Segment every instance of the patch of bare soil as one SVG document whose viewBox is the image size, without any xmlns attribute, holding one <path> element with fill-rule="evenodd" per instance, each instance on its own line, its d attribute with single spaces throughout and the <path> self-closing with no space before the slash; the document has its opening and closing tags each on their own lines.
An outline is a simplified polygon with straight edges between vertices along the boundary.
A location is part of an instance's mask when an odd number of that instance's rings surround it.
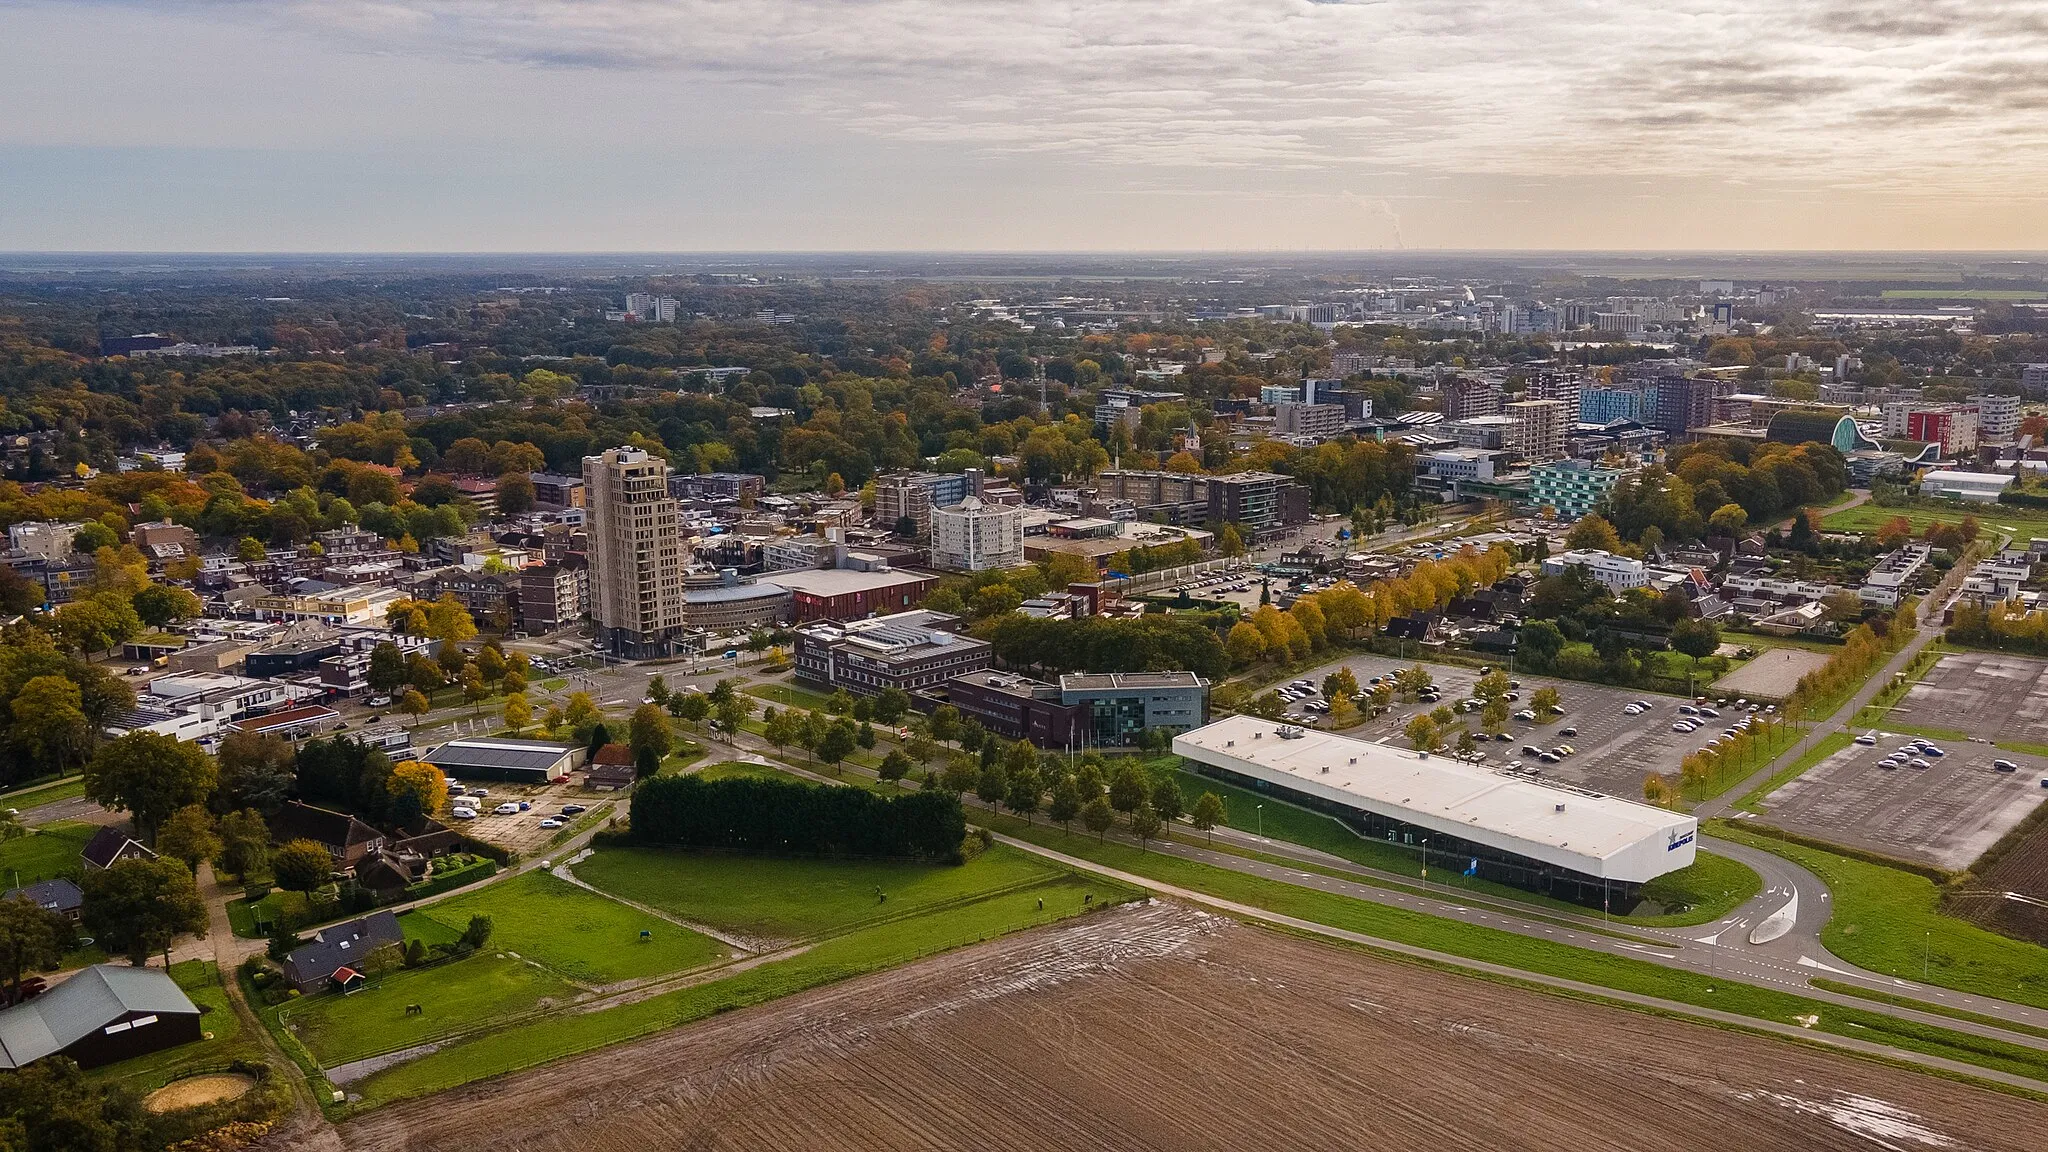
<svg viewBox="0 0 2048 1152">
<path fill-rule="evenodd" d="M 144 1106 L 150 1113 L 161 1114 L 237 1099 L 254 1088 L 256 1082 L 252 1077 L 237 1073 L 214 1073 L 188 1077 L 174 1081 L 151 1093 L 144 1099 Z"/>
<path fill-rule="evenodd" d="M 2048 1106 L 1828 1052 L 1396 964 L 1337 947 L 1255 929 L 1177 905 L 1156 902 L 1010 938 L 696 1024 L 588 1056 L 368 1114 L 339 1130 L 346 1148 L 377 1152 L 741 1150 L 1003 1149 L 1490 1148 L 1579 1152 L 1691 1151 L 1706 1139 L 1750 1152 L 1831 1149 L 2039 1149 Z"/>
</svg>

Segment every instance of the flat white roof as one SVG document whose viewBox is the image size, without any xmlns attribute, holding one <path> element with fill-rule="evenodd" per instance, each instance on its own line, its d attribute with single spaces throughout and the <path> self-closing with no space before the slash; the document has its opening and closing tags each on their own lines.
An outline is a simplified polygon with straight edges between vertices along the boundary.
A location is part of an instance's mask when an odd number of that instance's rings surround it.
<svg viewBox="0 0 2048 1152">
<path fill-rule="evenodd" d="M 793 592 L 817 596 L 835 596 L 864 591 L 888 588 L 935 579 L 931 574 L 892 569 L 871 572 L 848 569 L 819 569 L 815 570 L 781 570 L 770 574 L 769 581 Z"/>
<path fill-rule="evenodd" d="M 1175 737 L 1172 750 L 1183 757 L 1295 791 L 1586 874 L 1620 881 L 1642 882 L 1693 863 L 1698 822 L 1693 817 L 1567 785 L 1540 782 L 1479 765 L 1241 715 L 1223 719 Z M 1282 727 L 1301 733 L 1296 739 L 1279 736 Z"/>
</svg>

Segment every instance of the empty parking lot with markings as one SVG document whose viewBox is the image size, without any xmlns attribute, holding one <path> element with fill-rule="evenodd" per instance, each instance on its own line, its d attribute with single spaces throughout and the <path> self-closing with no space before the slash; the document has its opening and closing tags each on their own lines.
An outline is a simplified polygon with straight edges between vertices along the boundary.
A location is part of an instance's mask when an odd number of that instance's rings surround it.
<svg viewBox="0 0 2048 1152">
<path fill-rule="evenodd" d="M 1850 744 L 1767 797 L 1763 820 L 1792 831 L 1954 871 L 1964 869 L 2048 796 L 2039 783 L 2048 773 L 2048 759 L 1972 742 L 1933 741 L 1944 755 L 1912 753 L 1904 767 L 1885 768 L 1879 762 L 1903 748 L 1911 737 L 1879 731 L 1874 745 Z M 1996 759 L 2018 766 L 2015 771 L 1997 771 Z"/>
<path fill-rule="evenodd" d="M 1944 655 L 1892 710 L 1888 719 L 1901 724 L 1958 731 L 1996 741 L 2048 745 L 2048 661 L 2031 657 L 1997 653 L 1970 652 Z"/>
<path fill-rule="evenodd" d="M 1732 707 L 1688 734 L 1671 730 L 1673 723 L 1681 719 L 1679 698 L 1623 688 L 1514 673 L 1521 686 L 1515 709 L 1523 709 L 1538 688 L 1555 687 L 1566 713 L 1544 724 L 1511 719 L 1506 729 L 1509 742 L 1489 741 L 1487 763 L 1498 766 L 1512 760 L 1534 763 L 1523 751 L 1525 745 L 1548 749 L 1567 743 L 1577 751 L 1555 764 L 1537 764 L 1543 776 L 1619 796 L 1640 797 L 1646 773 L 1677 773 L 1681 760 L 1734 723 L 1737 714 Z M 1362 655 L 1321 667 L 1303 677 L 1317 683 L 1340 667 L 1350 667 L 1361 685 L 1414 665 L 1415 661 Z M 1352 735 L 1406 746 L 1403 730 L 1411 717 L 1431 706 L 1398 703 L 1387 714 L 1350 731 Z M 1442 693 L 1442 704 L 1450 704 L 1469 696 L 1479 674 L 1477 669 L 1424 663 Z M 1625 708 L 1637 699 L 1651 704 L 1649 712 L 1629 715 Z M 1476 735 L 1480 727 L 1475 713 L 1465 718 Z M 1574 735 L 1561 735 L 1564 728 L 1577 729 Z"/>
</svg>

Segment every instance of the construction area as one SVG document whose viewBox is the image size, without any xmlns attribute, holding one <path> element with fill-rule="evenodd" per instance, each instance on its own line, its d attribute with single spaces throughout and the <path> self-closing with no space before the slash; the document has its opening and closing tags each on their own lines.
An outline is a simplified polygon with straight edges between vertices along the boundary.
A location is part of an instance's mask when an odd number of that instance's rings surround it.
<svg viewBox="0 0 2048 1152">
<path fill-rule="evenodd" d="M 1956 872 L 1964 870 L 2048 798 L 2040 782 L 2048 773 L 2048 759 L 1969 741 L 1937 741 L 1943 756 L 1914 756 L 1928 767 L 1882 768 L 1880 761 L 1903 746 L 1909 736 L 1879 731 L 1874 745 L 1850 744 L 1770 794 L 1764 802 L 1764 822 L 1806 835 Z M 2000 772 L 1993 764 L 1999 758 L 2018 765 L 2018 771 Z"/>
<path fill-rule="evenodd" d="M 1998 653 L 1972 652 L 1944 655 L 1892 708 L 1888 718 L 1896 723 L 1932 729 L 1952 730 L 1997 742 L 2048 746 L 2048 659 Z"/>
<path fill-rule="evenodd" d="M 388 1106 L 342 1125 L 338 1143 L 348 1149 L 468 1152 L 485 1133 L 520 1151 L 807 1148 L 1175 1149 L 1441 1147 L 1613 1152 L 1692 1148 L 1704 1133 L 1733 1134 L 1744 1149 L 2036 1149 L 2048 1120 L 2048 1105 L 1811 1047 L 1556 997 L 1393 962 L 1156 901 L 988 942 L 443 1095 Z"/>
</svg>

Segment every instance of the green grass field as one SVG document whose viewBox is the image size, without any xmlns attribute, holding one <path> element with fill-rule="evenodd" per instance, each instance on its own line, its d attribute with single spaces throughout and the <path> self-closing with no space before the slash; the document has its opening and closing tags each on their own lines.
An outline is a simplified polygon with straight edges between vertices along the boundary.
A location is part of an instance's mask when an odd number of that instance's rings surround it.
<svg viewBox="0 0 2048 1152">
<path fill-rule="evenodd" d="M 1172 770 L 1189 805 L 1204 792 L 1214 792 L 1225 802 L 1227 826 L 1326 852 L 1362 866 L 1420 879 L 1421 858 L 1418 848 L 1361 837 L 1334 818 L 1184 770 Z M 1677 926 L 1710 922 L 1755 894 L 1762 882 L 1751 868 L 1702 852 L 1695 866 L 1659 879 L 1643 892 L 1646 898 L 1675 911 L 1638 917 L 1614 916 L 1614 922 L 1644 926 Z M 1586 908 L 1499 883 L 1460 874 L 1440 857 L 1428 881 L 1435 887 L 1450 886 L 1520 904 L 1581 914 Z"/>
<path fill-rule="evenodd" d="M 305 893 L 275 889 L 260 900 L 252 903 L 243 898 L 228 901 L 226 908 L 232 934 L 247 938 L 256 938 L 265 934 L 257 929 L 259 924 L 275 923 L 281 915 L 291 922 L 302 922 L 308 914 L 309 900 Z"/>
<path fill-rule="evenodd" d="M 1839 1007 L 1786 992 L 1747 985 L 1561 943 L 1317 891 L 1112 842 L 997 815 L 989 820 L 1003 831 L 1068 854 L 1162 882 L 1325 925 L 1481 961 L 1782 1023 L 1796 1023 L 1811 1015 L 1816 1030 L 1865 1039 L 2041 1079 L 2048 1079 L 2048 1052 L 1894 1019 L 1874 1012 Z"/>
<path fill-rule="evenodd" d="M 2020 538 L 2048 535 L 2048 510 L 1996 504 L 1978 505 L 1958 505 L 1952 509 L 1920 507 L 1887 508 L 1867 504 L 1825 516 L 1822 522 L 1824 531 L 1867 534 L 1874 534 L 1882 524 L 1896 517 L 1903 517 L 1911 523 L 1916 534 L 1937 523 L 1960 524 L 1966 516 L 1974 516 L 1986 534 L 2004 528 Z"/>
<path fill-rule="evenodd" d="M 711 781 L 739 778 L 791 781 L 802 779 L 775 766 L 736 761 L 725 761 L 706 766 L 695 773 L 700 778 Z"/>
<path fill-rule="evenodd" d="M 726 950 L 714 940 L 568 883 L 541 871 L 532 871 L 459 897 L 427 906 L 417 914 L 459 934 L 474 914 L 488 915 L 493 921 L 492 947 L 538 961 L 556 973 L 576 982 L 605 984 L 687 970 L 723 958 Z M 651 940 L 640 940 L 641 931 L 651 932 Z"/>
<path fill-rule="evenodd" d="M 1044 882 L 1062 873 L 1056 868 L 1025 852 L 997 846 L 962 866 L 893 861 L 847 860 L 699 854 L 663 849 L 605 848 L 573 867 L 578 878 L 599 888 L 690 921 L 742 933 L 788 939 L 808 938 L 965 899 Z"/>
<path fill-rule="evenodd" d="M 1061 871 L 1016 851 L 996 848 L 969 864 L 953 867 L 952 902 L 927 906 L 913 914 L 824 939 L 796 956 L 639 1001 L 593 1012 L 557 1014 L 450 1044 L 437 1052 L 373 1075 L 352 1087 L 364 1097 L 358 1108 L 370 1108 L 539 1064 L 862 974 L 1084 912 L 1088 896 L 1097 910 L 1137 895 L 1121 885 Z M 819 898 L 813 891 L 781 892 L 773 885 L 741 877 L 744 893 L 716 893 L 712 903 L 743 909 L 748 892 L 782 909 L 778 923 L 840 924 L 846 919 L 838 898 Z M 855 880 L 836 881 L 828 873 L 841 869 L 872 876 L 872 864 L 793 861 L 806 867 L 785 871 L 780 882 L 838 890 L 860 887 Z M 647 881 L 657 876 L 656 863 L 692 862 L 703 858 L 668 856 L 631 861 L 623 870 Z M 775 862 L 756 859 L 721 861 L 743 867 Z M 997 890 L 1018 877 L 1028 877 L 1025 887 Z M 704 919 L 717 909 L 700 905 L 696 914 Z M 942 885 L 924 888 L 931 895 Z"/>
<path fill-rule="evenodd" d="M 326 1067 L 432 1040 L 533 1009 L 543 998 L 562 1002 L 577 994 L 577 989 L 537 965 L 490 949 L 465 959 L 421 969 L 391 971 L 373 979 L 365 990 L 349 995 L 322 994 L 291 1001 L 268 1011 Z M 406 1015 L 405 1006 L 416 1003 L 426 1008 L 420 1015 Z"/>
<path fill-rule="evenodd" d="M 822 712 L 827 710 L 829 703 L 829 695 L 782 682 L 750 684 L 742 690 L 746 693 L 779 706 L 793 707 Z"/>
<path fill-rule="evenodd" d="M 81 822 L 61 822 L 29 830 L 25 835 L 0 843 L 0 880 L 10 887 L 79 872 L 82 865 L 80 853 L 97 829 L 93 825 Z"/>
<path fill-rule="evenodd" d="M 1823 944 L 1837 955 L 1867 970 L 2048 1009 L 2048 949 L 1993 933 L 1938 912 L 1939 888 L 1926 877 L 1755 834 L 1719 821 L 1711 833 L 1778 854 L 1816 873 L 1832 891 L 1834 914 L 1822 934 Z"/>
</svg>

